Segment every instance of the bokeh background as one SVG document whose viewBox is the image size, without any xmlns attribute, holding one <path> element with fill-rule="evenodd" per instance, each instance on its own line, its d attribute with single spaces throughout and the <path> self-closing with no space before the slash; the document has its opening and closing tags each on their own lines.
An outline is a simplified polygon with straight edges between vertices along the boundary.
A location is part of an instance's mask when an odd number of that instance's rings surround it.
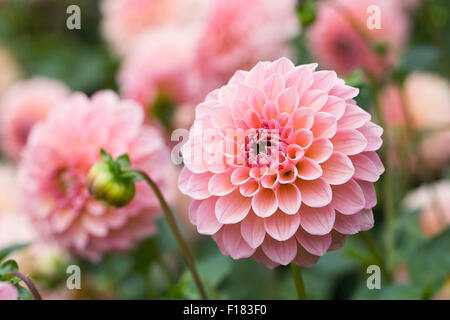
<svg viewBox="0 0 450 320">
<path fill-rule="evenodd" d="M 180 98 L 161 85 L 156 93 L 145 86 L 136 94 L 121 84 L 121 74 L 133 71 L 133 59 L 139 59 L 131 44 L 126 43 L 134 32 L 122 35 L 123 25 L 105 32 L 105 1 L 83 0 L 0 0 L 0 100 L 18 82 L 39 77 L 54 79 L 73 91 L 81 91 L 89 95 L 101 89 L 111 89 L 136 99 L 146 107 L 148 121 L 157 125 L 166 136 L 168 145 L 171 131 L 176 128 L 189 126 L 192 121 L 194 107 L 210 89 L 209 83 L 220 85 L 239 68 L 249 68 L 260 60 L 275 59 L 284 54 L 284 47 L 277 52 L 263 52 L 262 46 L 273 46 L 273 38 L 285 40 L 290 55 L 296 64 L 319 62 L 319 68 L 333 69 L 351 85 L 359 88 L 358 105 L 373 114 L 385 130 L 382 156 L 387 170 L 376 185 L 379 202 L 374 211 L 375 225 L 371 231 L 375 240 L 372 248 L 360 237 L 349 237 L 343 248 L 326 254 L 314 267 L 304 270 L 305 283 L 310 299 L 450 299 L 450 135 L 450 4 L 448 0 L 385 0 L 387 10 L 381 11 L 383 32 L 376 36 L 361 36 L 361 27 L 351 23 L 342 28 L 340 20 L 329 17 L 320 8 L 326 1 L 301 0 L 294 4 L 292 15 L 298 25 L 289 32 L 272 28 L 259 35 L 259 46 L 249 47 L 250 62 L 232 64 L 226 69 L 228 60 L 218 55 L 219 66 L 206 64 L 200 72 L 208 85 L 201 81 L 193 83 L 196 98 Z M 195 299 L 199 297 L 165 220 L 159 219 L 159 232 L 126 252 L 106 254 L 100 261 L 92 262 L 71 255 L 55 243 L 44 242 L 23 213 L 15 192 L 17 159 L 3 150 L 0 159 L 0 249 L 24 243 L 9 255 L 18 262 L 20 270 L 30 276 L 47 299 Z M 271 270 L 250 259 L 236 261 L 222 255 L 211 238 L 199 235 L 186 219 L 188 200 L 180 195 L 171 203 L 194 251 L 200 272 L 212 297 L 220 299 L 293 299 L 297 296 L 289 268 L 281 267 Z M 369 249 L 375 249 L 385 263 L 381 290 L 367 290 L 367 265 L 379 264 Z M 142 50 L 150 69 L 158 65 L 157 52 L 168 38 L 149 32 L 148 38 L 160 39 Z M 66 267 L 72 264 L 80 265 L 82 272 L 82 290 L 69 290 L 66 286 Z M 81 30 L 68 30 L 66 26 L 66 8 L 74 3 L 81 8 Z M 202 11 L 200 0 L 181 10 L 183 14 Z M 162 25 L 165 17 L 158 18 L 158 13 L 151 12 L 147 18 Z M 181 48 L 182 54 L 169 63 L 172 67 L 189 54 Z M 365 46 L 354 40 L 355 32 L 368 42 Z M 184 27 L 177 27 L 182 39 L 189 37 Z M 249 9 L 244 11 L 245 17 L 258 14 Z M 3 135 L 1 145 L 5 146 L 11 138 Z M 178 78 L 182 73 L 180 68 L 173 71 Z M 364 21 L 368 16 L 362 15 L 354 19 Z M 174 177 L 180 168 L 173 167 Z M 370 1 L 362 1 L 365 9 Z M 22 298 L 31 298 L 24 291 Z M 276 9 L 278 0 L 271 3 Z M 213 39 L 221 36 L 219 31 Z"/>
</svg>

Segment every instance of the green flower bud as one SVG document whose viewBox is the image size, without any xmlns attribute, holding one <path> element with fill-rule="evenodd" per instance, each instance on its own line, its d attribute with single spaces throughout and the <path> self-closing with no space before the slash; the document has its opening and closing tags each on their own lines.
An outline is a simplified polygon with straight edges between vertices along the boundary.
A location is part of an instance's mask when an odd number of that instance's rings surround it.
<svg viewBox="0 0 450 320">
<path fill-rule="evenodd" d="M 95 164 L 89 171 L 86 184 L 91 195 L 96 199 L 104 202 L 108 205 L 111 205 L 117 207 L 122 207 L 128 204 L 133 198 L 135 194 L 135 187 L 133 179 L 127 178 L 122 176 L 120 171 L 116 170 L 111 162 L 107 161 L 102 161 Z"/>
</svg>

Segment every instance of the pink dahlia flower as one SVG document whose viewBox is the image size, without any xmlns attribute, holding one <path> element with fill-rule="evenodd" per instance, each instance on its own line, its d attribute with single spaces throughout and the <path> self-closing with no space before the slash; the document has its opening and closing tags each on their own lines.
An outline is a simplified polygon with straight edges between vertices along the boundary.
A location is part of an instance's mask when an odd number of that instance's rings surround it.
<svg viewBox="0 0 450 320">
<path fill-rule="evenodd" d="M 66 99 L 69 94 L 69 90 L 59 81 L 42 78 L 37 78 L 17 83 L 6 90 L 0 101 L 0 133 L 4 153 L 11 158 L 17 160 L 19 159 L 23 148 L 25 147 L 30 131 L 35 124 L 40 121 L 45 119 L 50 110 Z"/>
<path fill-rule="evenodd" d="M 358 93 L 358 89 L 348 86 L 331 71 L 315 71 L 317 64 L 295 66 L 288 58 L 282 58 L 274 62 L 260 62 L 248 72 L 238 71 L 225 86 L 210 93 L 204 102 L 196 106 L 196 118 L 187 141 L 181 149 L 185 166 L 179 177 L 179 189 L 194 199 L 189 212 L 191 221 L 202 234 L 212 235 L 222 252 L 236 259 L 250 257 L 270 267 L 292 263 L 304 266 L 311 266 L 327 251 L 339 248 L 347 235 L 372 228 L 374 220 L 372 210 L 376 203 L 374 184 L 385 169 L 375 151 L 381 147 L 382 128 L 372 122 L 370 114 L 358 107 L 353 99 Z"/>
<path fill-rule="evenodd" d="M 0 300 L 18 300 L 18 294 L 17 290 L 13 285 L 8 282 L 0 282 Z"/>
<path fill-rule="evenodd" d="M 101 9 L 103 17 L 102 24 L 102 30 L 105 37 L 112 45 L 116 52 L 123 54 L 130 52 L 130 47 L 139 36 L 148 31 L 166 25 L 174 25 L 182 27 L 199 17 L 203 11 L 201 8 L 206 6 L 209 1 L 201 0 L 103 0 L 101 4 Z"/>
<path fill-rule="evenodd" d="M 407 195 L 404 201 L 406 207 L 413 210 L 420 210 L 421 214 L 419 219 L 422 230 L 425 236 L 430 237 L 437 235 L 446 229 L 450 224 L 450 182 L 443 180 L 430 185 L 420 187 Z"/>
<path fill-rule="evenodd" d="M 119 73 L 118 80 L 123 96 L 139 102 L 144 108 L 152 107 L 159 94 L 163 93 L 175 103 L 182 103 L 193 99 L 193 89 L 195 82 L 192 72 L 192 68 L 194 49 L 197 35 L 194 27 L 182 30 L 172 27 L 161 27 L 144 35 L 137 40 L 133 49 L 124 61 Z"/>
<path fill-rule="evenodd" d="M 156 229 L 155 220 L 161 212 L 157 199 L 143 182 L 136 183 L 136 195 L 131 203 L 120 209 L 106 206 L 90 196 L 85 185 L 89 169 L 100 159 L 99 151 L 102 147 L 116 157 L 127 152 L 133 164 L 148 173 L 160 186 L 167 193 L 165 178 L 170 161 L 168 149 L 158 130 L 148 126 L 143 126 L 143 111 L 134 101 L 120 100 L 114 92 L 104 91 L 96 94 L 90 100 L 82 94 L 74 94 L 64 103 L 50 114 L 48 118 L 33 129 L 19 169 L 20 192 L 25 210 L 44 234 L 53 236 L 58 242 L 73 252 L 93 260 L 101 257 L 102 253 L 114 250 L 125 250 L 138 241 L 154 233 Z"/>
<path fill-rule="evenodd" d="M 347 75 L 357 68 L 362 68 L 378 76 L 384 74 L 395 61 L 399 51 L 407 41 L 408 35 L 408 21 L 407 16 L 400 4 L 396 1 L 382 0 L 332 0 L 320 2 L 316 20 L 308 30 L 307 39 L 310 50 L 318 61 L 325 67 L 335 70 L 341 75 Z M 380 28 L 368 29 L 368 21 L 370 14 L 366 12 L 370 6 L 377 6 L 380 10 Z M 385 56 L 376 53 L 374 48 L 377 44 L 386 46 Z"/>
<path fill-rule="evenodd" d="M 206 15 L 199 42 L 197 47 L 196 64 L 204 80 L 204 94 L 226 83 L 237 69 L 248 70 L 259 61 L 276 59 L 280 57 L 290 55 L 289 41 L 299 33 L 300 28 L 295 12 L 296 0 L 251 0 L 247 1 L 235 0 L 217 0 L 212 2 Z"/>
</svg>

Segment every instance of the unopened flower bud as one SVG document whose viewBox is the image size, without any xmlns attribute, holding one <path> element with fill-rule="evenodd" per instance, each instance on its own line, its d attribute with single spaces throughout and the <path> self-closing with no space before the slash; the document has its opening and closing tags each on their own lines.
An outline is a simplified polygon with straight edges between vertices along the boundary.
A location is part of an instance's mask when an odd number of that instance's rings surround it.
<svg viewBox="0 0 450 320">
<path fill-rule="evenodd" d="M 87 179 L 87 186 L 90 193 L 95 199 L 102 201 L 109 205 L 120 207 L 127 205 L 133 199 L 135 192 L 135 186 L 133 180 L 125 178 L 115 171 L 110 162 L 102 161 L 95 164 L 89 171 Z"/>
</svg>

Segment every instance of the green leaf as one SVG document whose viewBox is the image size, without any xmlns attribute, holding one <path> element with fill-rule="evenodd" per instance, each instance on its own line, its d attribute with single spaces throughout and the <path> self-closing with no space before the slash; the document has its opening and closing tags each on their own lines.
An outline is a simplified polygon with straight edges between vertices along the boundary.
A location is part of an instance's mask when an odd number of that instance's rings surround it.
<svg viewBox="0 0 450 320">
<path fill-rule="evenodd" d="M 122 169 L 126 168 L 131 166 L 131 162 L 129 157 L 128 154 L 124 154 L 120 156 L 116 159 L 116 161 Z"/>
<path fill-rule="evenodd" d="M 135 182 L 140 181 L 144 179 L 143 175 L 138 172 L 137 172 L 133 170 L 128 170 L 121 173 L 121 177 L 124 179 L 129 179 Z"/>
<path fill-rule="evenodd" d="M 17 251 L 25 248 L 30 244 L 28 243 L 23 243 L 21 244 L 16 244 L 5 248 L 0 251 L 0 262 L 10 254 L 15 251 Z"/>
<path fill-rule="evenodd" d="M 107 153 L 104 149 L 100 149 L 100 154 L 103 160 L 108 161 L 106 162 L 111 162 L 113 160 L 110 154 Z"/>
<path fill-rule="evenodd" d="M 29 300 L 33 298 L 31 293 L 28 290 L 21 286 L 20 285 L 16 285 L 16 286 L 18 293 L 19 299 L 25 300 Z"/>
<path fill-rule="evenodd" d="M 437 290 L 441 285 L 446 277 L 450 276 L 450 255 L 448 254 L 450 251 L 450 228 L 447 228 L 446 231 L 435 237 L 424 242 L 415 249 L 409 259 L 409 271 L 413 283 L 425 289 Z"/>
<path fill-rule="evenodd" d="M 6 261 L 0 265 L 0 276 L 2 277 L 6 275 L 8 273 L 14 271 L 18 271 L 18 265 L 16 261 L 12 260 L 8 260 Z"/>
</svg>

